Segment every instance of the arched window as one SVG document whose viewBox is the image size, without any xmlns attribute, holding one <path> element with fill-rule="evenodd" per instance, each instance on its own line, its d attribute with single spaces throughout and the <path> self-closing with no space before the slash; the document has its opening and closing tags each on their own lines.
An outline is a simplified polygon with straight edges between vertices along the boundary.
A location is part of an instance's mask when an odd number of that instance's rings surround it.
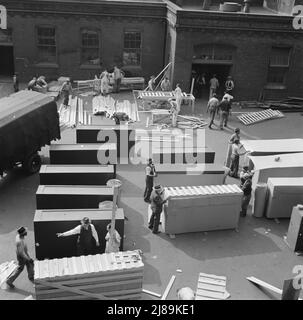
<svg viewBox="0 0 303 320">
<path fill-rule="evenodd" d="M 84 65 L 99 65 L 100 63 L 100 46 L 99 35 L 98 31 L 94 30 L 83 29 L 81 33 L 81 64 Z"/>
</svg>

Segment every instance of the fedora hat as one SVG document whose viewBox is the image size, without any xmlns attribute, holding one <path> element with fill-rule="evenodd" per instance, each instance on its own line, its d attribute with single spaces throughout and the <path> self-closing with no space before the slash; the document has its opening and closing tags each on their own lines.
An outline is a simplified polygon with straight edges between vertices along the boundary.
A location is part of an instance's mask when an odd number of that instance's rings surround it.
<svg viewBox="0 0 303 320">
<path fill-rule="evenodd" d="M 25 235 L 27 232 L 27 228 L 22 226 L 23 227 L 19 227 L 17 230 L 18 234 L 21 235 Z"/>
</svg>

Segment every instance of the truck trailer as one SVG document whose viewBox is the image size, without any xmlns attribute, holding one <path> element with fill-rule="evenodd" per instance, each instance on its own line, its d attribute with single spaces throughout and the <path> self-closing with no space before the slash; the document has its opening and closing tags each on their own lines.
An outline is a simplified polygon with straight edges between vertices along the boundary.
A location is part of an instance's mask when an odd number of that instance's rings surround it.
<svg viewBox="0 0 303 320">
<path fill-rule="evenodd" d="M 22 166 L 28 173 L 32 174 L 39 171 L 41 164 L 41 159 L 38 153 L 44 145 L 50 145 L 51 141 L 56 140 L 61 138 L 60 134 L 59 115 L 57 109 L 57 105 L 53 98 L 49 97 L 44 94 L 32 91 L 23 90 L 4 98 L 0 99 L 0 174 L 13 168 L 18 165 L 22 164 Z"/>
</svg>

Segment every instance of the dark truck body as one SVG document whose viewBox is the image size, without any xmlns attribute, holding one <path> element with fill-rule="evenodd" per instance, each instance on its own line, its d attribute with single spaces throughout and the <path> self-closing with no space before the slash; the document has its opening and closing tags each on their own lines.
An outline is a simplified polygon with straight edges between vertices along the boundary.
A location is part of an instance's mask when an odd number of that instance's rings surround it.
<svg viewBox="0 0 303 320">
<path fill-rule="evenodd" d="M 4 98 L 0 99 L 0 173 L 12 168 L 17 164 L 22 163 L 23 167 L 31 173 L 37 172 L 40 168 L 41 160 L 37 153 L 46 145 L 50 145 L 52 140 L 60 139 L 60 134 L 59 115 L 57 110 L 57 106 L 53 99 L 43 94 L 32 91 L 21 91 Z"/>
</svg>

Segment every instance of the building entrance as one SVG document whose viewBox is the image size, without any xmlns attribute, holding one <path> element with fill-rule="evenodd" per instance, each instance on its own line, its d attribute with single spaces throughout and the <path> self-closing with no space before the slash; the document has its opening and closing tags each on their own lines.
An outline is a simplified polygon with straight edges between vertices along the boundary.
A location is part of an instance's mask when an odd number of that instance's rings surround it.
<svg viewBox="0 0 303 320">
<path fill-rule="evenodd" d="M 0 44 L 0 58 L 1 56 L 0 63 L 0 75 L 3 76 L 12 76 L 14 73 L 14 57 L 13 46 L 1 46 Z"/>
</svg>

